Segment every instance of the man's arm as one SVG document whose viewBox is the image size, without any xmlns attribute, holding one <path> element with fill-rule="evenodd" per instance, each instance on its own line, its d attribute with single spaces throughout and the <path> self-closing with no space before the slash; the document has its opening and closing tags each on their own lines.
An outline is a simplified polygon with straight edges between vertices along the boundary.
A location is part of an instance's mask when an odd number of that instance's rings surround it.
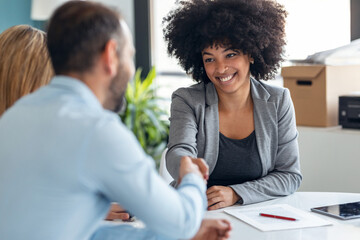
<svg viewBox="0 0 360 240">
<path fill-rule="evenodd" d="M 145 239 L 161 240 L 170 239 L 164 236 L 155 234 L 148 229 L 144 228 L 137 228 L 130 225 L 110 225 L 106 224 L 99 228 L 97 232 L 90 238 L 93 240 L 128 239 L 147 240 Z M 225 220 L 217 219 L 204 219 L 199 230 L 195 236 L 190 240 L 224 240 L 230 237 L 231 226 L 229 221 Z"/>
<path fill-rule="evenodd" d="M 87 159 L 83 162 L 83 169 L 85 177 L 84 181 L 87 186 L 94 186 L 95 190 L 103 195 L 111 202 L 118 202 L 119 204 L 145 223 L 148 229 L 167 237 L 176 238 L 189 238 L 195 235 L 200 225 L 206 206 L 205 186 L 203 178 L 196 173 L 187 172 L 183 176 L 178 189 L 176 190 L 165 183 L 157 173 L 154 167 L 154 161 L 145 154 L 133 135 L 122 125 L 116 121 L 99 123 L 99 126 L 94 126 L 95 130 L 93 136 L 90 136 Z"/>
<path fill-rule="evenodd" d="M 120 224 L 116 225 L 112 224 L 105 224 L 98 229 L 90 239 L 93 240 L 111 240 L 115 239 L 119 240 L 124 239 L 129 239 L 144 240 L 148 239 L 159 240 L 169 240 L 174 238 L 169 238 L 165 236 L 157 234 L 153 232 L 147 228 L 141 228 L 135 227 L 131 225 L 125 224 Z"/>
</svg>

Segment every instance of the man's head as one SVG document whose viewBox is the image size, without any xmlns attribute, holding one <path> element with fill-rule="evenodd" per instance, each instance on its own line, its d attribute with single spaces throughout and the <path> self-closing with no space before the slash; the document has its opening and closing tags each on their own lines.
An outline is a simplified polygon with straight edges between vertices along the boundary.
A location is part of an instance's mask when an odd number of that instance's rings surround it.
<svg viewBox="0 0 360 240">
<path fill-rule="evenodd" d="M 128 81 L 134 72 L 133 59 L 132 61 L 134 51 L 130 31 L 120 15 L 120 14 L 100 4 L 87 1 L 69 1 L 58 8 L 51 17 L 48 28 L 48 40 L 47 42 L 50 55 L 56 75 L 85 76 L 82 80 L 89 85 L 95 94 L 106 108 L 116 111 L 121 107 L 121 103 Z M 97 76 L 97 79 L 91 79 L 92 76 Z"/>
</svg>

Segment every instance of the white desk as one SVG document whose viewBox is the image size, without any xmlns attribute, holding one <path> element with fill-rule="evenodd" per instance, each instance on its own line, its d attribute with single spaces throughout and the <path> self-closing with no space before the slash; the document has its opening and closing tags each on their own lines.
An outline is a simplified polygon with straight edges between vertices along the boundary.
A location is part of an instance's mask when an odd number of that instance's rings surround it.
<svg viewBox="0 0 360 240">
<path fill-rule="evenodd" d="M 210 218 L 224 218 L 229 220 L 232 224 L 232 230 L 230 239 L 239 239 L 260 240 L 264 239 L 269 240 L 299 240 L 303 239 L 310 240 L 314 239 L 315 240 L 360 240 L 360 219 L 350 220 L 339 220 L 316 213 L 312 213 L 319 217 L 324 218 L 332 222 L 334 225 L 314 228 L 308 228 L 292 230 L 266 232 L 262 232 L 251 226 L 223 212 L 223 208 L 219 210 L 209 211 L 206 213 L 205 217 Z M 241 206 L 234 206 L 227 208 L 244 208 L 269 205 L 274 204 L 288 204 L 294 207 L 308 211 L 313 207 L 347 202 L 360 201 L 360 194 L 354 193 L 330 193 L 308 192 L 298 192 L 289 196 L 251 205 Z"/>
</svg>

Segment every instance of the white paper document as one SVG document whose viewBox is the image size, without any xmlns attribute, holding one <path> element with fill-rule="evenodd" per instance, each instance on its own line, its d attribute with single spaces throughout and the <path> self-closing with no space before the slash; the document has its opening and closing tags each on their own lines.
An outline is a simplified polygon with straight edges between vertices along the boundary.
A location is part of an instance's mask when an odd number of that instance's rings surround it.
<svg viewBox="0 0 360 240">
<path fill-rule="evenodd" d="M 317 227 L 322 226 L 331 225 L 332 223 L 319 217 L 315 216 L 309 212 L 298 209 L 286 204 L 277 204 L 268 206 L 251 208 L 243 209 L 233 209 L 225 210 L 223 211 L 245 222 L 262 231 L 270 231 L 292 229 L 313 227 Z M 266 217 L 260 216 L 260 213 L 270 214 L 272 215 L 288 217 L 296 219 L 296 221 L 292 221 L 275 218 Z"/>
</svg>

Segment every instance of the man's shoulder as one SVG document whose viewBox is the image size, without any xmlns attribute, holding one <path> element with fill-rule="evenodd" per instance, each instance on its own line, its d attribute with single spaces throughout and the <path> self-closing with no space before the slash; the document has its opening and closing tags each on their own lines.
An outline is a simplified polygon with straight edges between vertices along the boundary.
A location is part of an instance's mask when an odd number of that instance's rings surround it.
<svg viewBox="0 0 360 240">
<path fill-rule="evenodd" d="M 126 129 L 125 125 L 122 123 L 119 115 L 113 112 L 104 109 L 100 112 L 96 114 L 89 114 L 90 120 L 92 122 L 94 130 L 96 130 L 100 133 L 106 130 L 107 129 L 110 131 L 121 131 L 125 129 Z"/>
<path fill-rule="evenodd" d="M 99 117 L 94 119 L 93 126 L 88 126 L 89 136 L 88 140 L 90 144 L 91 151 L 97 152 L 96 154 L 100 153 L 104 156 L 106 156 L 112 161 L 116 159 L 121 159 L 117 157 L 120 156 L 125 157 L 123 156 L 133 157 L 142 155 L 141 147 L 132 131 L 125 126 L 118 115 L 114 113 L 107 110 L 104 110 L 103 114 Z"/>
</svg>

